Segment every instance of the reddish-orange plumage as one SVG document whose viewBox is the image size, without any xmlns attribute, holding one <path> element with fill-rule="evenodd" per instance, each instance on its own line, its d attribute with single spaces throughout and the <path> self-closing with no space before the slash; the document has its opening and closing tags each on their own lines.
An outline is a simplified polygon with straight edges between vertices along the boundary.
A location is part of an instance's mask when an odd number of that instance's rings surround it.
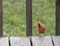
<svg viewBox="0 0 60 46">
<path fill-rule="evenodd" d="M 39 20 L 37 23 L 38 26 L 38 30 L 40 34 L 44 34 L 45 30 L 45 28 Z"/>
</svg>

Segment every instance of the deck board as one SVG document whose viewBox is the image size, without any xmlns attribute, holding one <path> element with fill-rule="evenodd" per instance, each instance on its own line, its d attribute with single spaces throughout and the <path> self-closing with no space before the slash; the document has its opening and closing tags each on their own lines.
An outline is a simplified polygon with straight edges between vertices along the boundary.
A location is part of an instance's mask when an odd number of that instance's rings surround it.
<svg viewBox="0 0 60 46">
<path fill-rule="evenodd" d="M 10 37 L 10 42 L 11 46 L 31 46 L 30 43 L 30 39 L 27 37 Z"/>
<path fill-rule="evenodd" d="M 0 37 L 0 46 L 9 46 L 9 44 L 8 37 Z"/>
<path fill-rule="evenodd" d="M 13 46 L 31 46 L 30 38 L 32 42 L 32 46 L 60 46 L 60 36 L 51 36 L 53 37 L 49 36 L 40 37 L 38 36 L 33 36 L 31 37 L 10 37 L 10 45 Z M 0 46 L 9 46 L 9 41 L 8 37 L 0 37 Z M 52 41 L 53 39 L 53 43 Z"/>
<path fill-rule="evenodd" d="M 43 37 L 39 37 L 35 36 L 37 37 L 32 37 L 32 45 L 35 46 L 53 46 L 51 39 L 51 37 L 49 36 Z"/>
<path fill-rule="evenodd" d="M 60 46 L 60 36 L 53 36 L 53 38 L 54 46 Z"/>
</svg>

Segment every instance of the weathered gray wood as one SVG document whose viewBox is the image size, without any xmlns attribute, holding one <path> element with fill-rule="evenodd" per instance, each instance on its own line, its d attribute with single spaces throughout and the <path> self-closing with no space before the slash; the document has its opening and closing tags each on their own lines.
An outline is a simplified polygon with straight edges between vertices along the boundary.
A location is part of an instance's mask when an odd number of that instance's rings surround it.
<svg viewBox="0 0 60 46">
<path fill-rule="evenodd" d="M 35 46 L 53 46 L 51 39 L 51 37 L 49 36 L 43 37 L 39 37 L 35 36 L 37 37 L 32 37 L 32 45 Z"/>
<path fill-rule="evenodd" d="M 27 37 L 10 37 L 10 42 L 11 46 L 31 46 L 30 43 L 30 39 Z"/>
<path fill-rule="evenodd" d="M 60 46 L 60 36 L 53 36 L 53 38 L 54 46 Z"/>
<path fill-rule="evenodd" d="M 8 37 L 0 37 L 0 46 L 9 46 Z"/>
</svg>

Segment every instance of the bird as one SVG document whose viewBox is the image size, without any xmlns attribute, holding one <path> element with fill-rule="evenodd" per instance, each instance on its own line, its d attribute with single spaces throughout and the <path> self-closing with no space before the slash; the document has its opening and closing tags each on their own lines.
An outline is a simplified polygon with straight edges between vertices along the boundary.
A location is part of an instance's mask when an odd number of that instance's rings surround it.
<svg viewBox="0 0 60 46">
<path fill-rule="evenodd" d="M 41 21 L 37 21 L 38 31 L 41 37 L 42 36 L 43 36 L 45 32 L 45 28 L 43 24 L 42 25 Z"/>
</svg>

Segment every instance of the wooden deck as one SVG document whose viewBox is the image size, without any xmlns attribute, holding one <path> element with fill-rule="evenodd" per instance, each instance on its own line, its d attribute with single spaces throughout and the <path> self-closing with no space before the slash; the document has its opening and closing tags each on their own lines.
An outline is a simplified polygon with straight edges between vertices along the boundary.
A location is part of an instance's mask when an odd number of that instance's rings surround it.
<svg viewBox="0 0 60 46">
<path fill-rule="evenodd" d="M 11 38 L 5 37 L 0 37 L 0 46 L 60 46 L 60 36 L 47 36 L 41 37 L 37 36 L 33 36 L 31 37 L 9 37 Z"/>
</svg>

